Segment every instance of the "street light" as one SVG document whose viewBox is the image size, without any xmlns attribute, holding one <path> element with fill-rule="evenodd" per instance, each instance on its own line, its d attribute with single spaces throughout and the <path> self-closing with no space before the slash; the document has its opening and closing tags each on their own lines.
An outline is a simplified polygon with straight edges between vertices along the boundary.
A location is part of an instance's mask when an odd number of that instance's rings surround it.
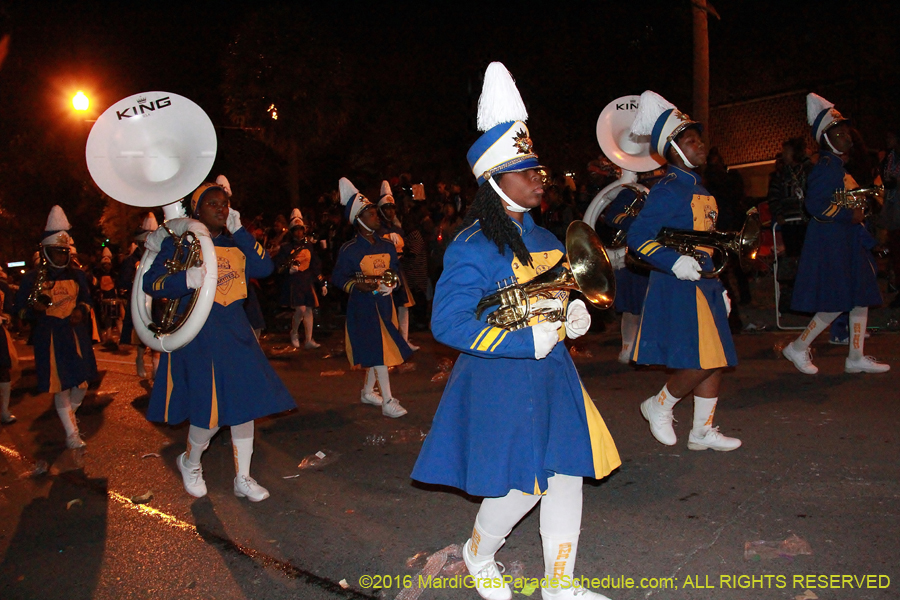
<svg viewBox="0 0 900 600">
<path fill-rule="evenodd" d="M 83 92 L 79 90 L 72 98 L 72 105 L 76 111 L 87 111 L 90 105 L 90 100 Z"/>
</svg>

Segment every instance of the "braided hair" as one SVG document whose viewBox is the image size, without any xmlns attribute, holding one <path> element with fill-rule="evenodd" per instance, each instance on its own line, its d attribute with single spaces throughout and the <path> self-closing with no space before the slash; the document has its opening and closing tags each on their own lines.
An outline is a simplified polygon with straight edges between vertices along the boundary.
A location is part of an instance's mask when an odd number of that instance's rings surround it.
<svg viewBox="0 0 900 600">
<path fill-rule="evenodd" d="M 482 184 L 477 191 L 472 204 L 467 211 L 465 219 L 460 228 L 464 229 L 477 220 L 480 221 L 481 229 L 487 239 L 495 243 L 501 256 L 505 251 L 506 247 L 510 248 L 523 265 L 532 265 L 532 258 L 524 243 L 519 230 L 513 223 L 506 212 L 501 198 L 490 184 Z"/>
</svg>

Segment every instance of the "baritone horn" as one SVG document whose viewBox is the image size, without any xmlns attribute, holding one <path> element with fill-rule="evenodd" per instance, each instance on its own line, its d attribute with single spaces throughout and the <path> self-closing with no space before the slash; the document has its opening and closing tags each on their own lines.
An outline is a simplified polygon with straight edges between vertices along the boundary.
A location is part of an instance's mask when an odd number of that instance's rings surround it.
<svg viewBox="0 0 900 600">
<path fill-rule="evenodd" d="M 380 285 L 382 284 L 387 287 L 395 287 L 400 283 L 400 278 L 397 272 L 392 269 L 387 269 L 379 275 L 366 275 L 361 272 L 357 272 L 354 277 L 355 283 L 362 283 L 374 285 Z"/>
<path fill-rule="evenodd" d="M 592 228 L 582 221 L 573 221 L 568 228 L 566 238 L 566 255 L 553 267 L 529 281 L 522 283 L 514 282 L 483 298 L 476 307 L 476 318 L 480 318 L 487 309 L 497 307 L 486 319 L 490 325 L 513 331 L 526 327 L 530 318 L 540 314 L 552 321 L 563 321 L 566 317 L 563 311 L 551 309 L 540 309 L 533 306 L 537 300 L 555 297 L 559 291 L 579 291 L 594 305 L 601 309 L 606 309 L 612 306 L 615 296 L 615 279 L 612 267 L 601 241 Z"/>
<path fill-rule="evenodd" d="M 842 208 L 855 209 L 861 209 L 868 212 L 870 207 L 870 198 L 878 201 L 884 198 L 884 185 L 877 185 L 866 188 L 858 188 L 853 190 L 839 189 L 835 190 L 833 197 L 833 203 Z"/>
</svg>

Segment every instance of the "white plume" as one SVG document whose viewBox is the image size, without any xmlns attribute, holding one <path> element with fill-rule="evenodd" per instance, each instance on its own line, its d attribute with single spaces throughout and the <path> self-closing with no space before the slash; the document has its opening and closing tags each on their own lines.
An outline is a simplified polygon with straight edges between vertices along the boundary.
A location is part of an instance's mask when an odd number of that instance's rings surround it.
<svg viewBox="0 0 900 600">
<path fill-rule="evenodd" d="M 290 216 L 290 220 L 292 220 L 296 218 L 303 219 L 302 214 L 299 208 L 295 208 L 291 211 Z"/>
<path fill-rule="evenodd" d="M 807 108 L 807 115 L 808 123 L 811 127 L 820 113 L 824 110 L 829 109 L 834 107 L 834 104 L 828 101 L 822 97 L 814 93 L 809 93 L 806 98 Z"/>
<path fill-rule="evenodd" d="M 388 196 L 392 196 L 392 191 L 388 181 L 383 180 L 381 184 L 380 193 L 380 197 Z"/>
<path fill-rule="evenodd" d="M 642 136 L 651 135 L 654 125 L 661 114 L 668 110 L 676 107 L 660 95 L 650 90 L 645 90 L 640 97 L 638 110 L 631 127 L 631 133 L 636 136 Z"/>
<path fill-rule="evenodd" d="M 146 231 L 155 231 L 158 227 L 158 222 L 156 218 L 154 213 L 150 212 L 145 218 L 142 223 L 141 228 Z"/>
<path fill-rule="evenodd" d="M 339 191 L 341 204 L 345 206 L 359 193 L 357 189 L 346 177 L 342 177 L 339 181 Z"/>
<path fill-rule="evenodd" d="M 520 94 L 510 73 L 501 62 L 492 62 L 488 67 L 485 74 L 482 92 L 478 102 L 477 123 L 478 130 L 484 132 L 501 123 L 527 120 L 528 114 Z"/>
<path fill-rule="evenodd" d="M 71 229 L 71 226 L 62 208 L 58 205 L 54 205 L 49 213 L 47 222 L 45 227 L 45 231 L 67 231 Z"/>
<path fill-rule="evenodd" d="M 232 190 L 229 182 L 227 178 L 223 175 L 218 175 L 215 182 L 223 188 L 227 196 L 230 197 L 232 196 Z"/>
</svg>

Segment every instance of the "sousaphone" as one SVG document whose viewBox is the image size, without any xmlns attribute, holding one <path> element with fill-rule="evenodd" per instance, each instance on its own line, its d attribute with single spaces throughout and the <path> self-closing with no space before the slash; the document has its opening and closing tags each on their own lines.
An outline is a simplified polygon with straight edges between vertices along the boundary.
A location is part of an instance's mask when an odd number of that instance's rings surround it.
<svg viewBox="0 0 900 600">
<path fill-rule="evenodd" d="M 145 345 L 157 351 L 171 352 L 188 344 L 204 325 L 215 297 L 217 282 L 217 261 L 214 246 L 207 228 L 198 221 L 186 217 L 179 201 L 202 184 L 214 164 L 217 147 L 215 128 L 206 113 L 192 101 L 176 94 L 156 91 L 137 94 L 121 100 L 110 107 L 97 119 L 87 140 L 86 159 L 91 178 L 103 192 L 118 201 L 131 206 L 146 208 L 163 206 L 165 223 L 147 238 L 144 252 L 135 276 L 130 303 L 135 330 Z M 150 298 L 143 291 L 143 278 L 159 252 L 162 242 L 169 235 L 179 238 L 192 238 L 206 267 L 206 275 L 200 289 L 194 292 L 190 308 L 172 325 L 163 327 L 153 322 Z M 173 266 L 177 270 L 186 269 L 187 264 Z"/>
<path fill-rule="evenodd" d="M 636 181 L 638 173 L 655 170 L 664 164 L 661 159 L 653 154 L 650 147 L 650 136 L 633 136 L 630 130 L 638 109 L 640 95 L 631 95 L 615 99 L 604 108 L 597 121 L 596 131 L 598 142 L 605 156 L 623 170 L 620 178 L 605 187 L 594 197 L 585 213 L 584 221 L 594 229 L 600 215 L 622 190 L 626 186 L 634 187 L 645 194 L 649 191 Z"/>
</svg>

